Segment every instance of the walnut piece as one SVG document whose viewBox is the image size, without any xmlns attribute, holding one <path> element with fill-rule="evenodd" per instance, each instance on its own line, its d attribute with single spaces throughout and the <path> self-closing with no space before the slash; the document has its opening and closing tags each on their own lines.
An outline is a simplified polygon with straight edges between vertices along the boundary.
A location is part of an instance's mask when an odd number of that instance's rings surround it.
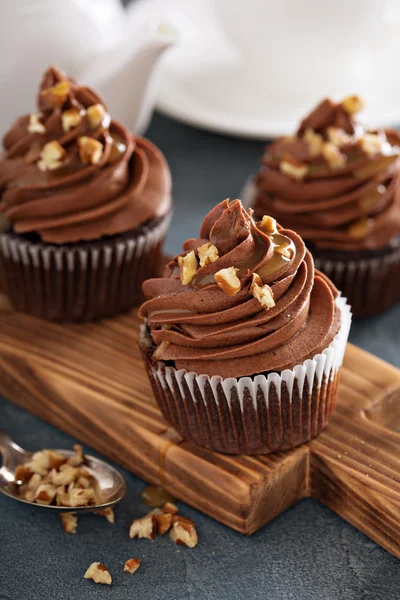
<svg viewBox="0 0 400 600">
<path fill-rule="evenodd" d="M 344 98 L 341 104 L 344 110 L 349 114 L 355 114 L 359 112 L 363 109 L 365 105 L 364 100 L 360 96 L 356 95 L 352 95 Z"/>
<path fill-rule="evenodd" d="M 382 144 L 383 140 L 379 134 L 365 133 L 359 140 L 358 142 L 360 146 L 364 153 L 371 157 L 378 153 L 382 151 Z"/>
<path fill-rule="evenodd" d="M 96 583 L 111 585 L 112 583 L 112 578 L 110 573 L 105 565 L 99 562 L 93 562 L 89 567 L 84 575 L 84 578 L 93 580 Z"/>
<path fill-rule="evenodd" d="M 124 563 L 124 572 L 132 574 L 138 569 L 141 563 L 141 559 L 131 558 Z"/>
<path fill-rule="evenodd" d="M 279 167 L 281 172 L 286 175 L 293 179 L 297 180 L 301 180 L 305 177 L 308 172 L 308 166 L 298 161 L 292 157 L 285 157 L 285 159 L 280 162 Z"/>
<path fill-rule="evenodd" d="M 67 154 L 64 148 L 55 140 L 46 143 L 43 147 L 40 153 L 40 159 L 37 163 L 38 168 L 42 171 L 49 171 L 57 169 L 61 167 L 66 158 Z"/>
<path fill-rule="evenodd" d="M 60 515 L 64 532 L 67 533 L 73 534 L 77 532 L 78 516 L 73 513 L 61 513 Z"/>
<path fill-rule="evenodd" d="M 46 128 L 45 125 L 39 120 L 42 118 L 42 114 L 40 112 L 38 113 L 31 113 L 29 118 L 28 131 L 30 133 L 37 133 L 41 134 L 46 132 Z"/>
<path fill-rule="evenodd" d="M 178 263 L 180 270 L 180 278 L 182 285 L 188 285 L 192 280 L 196 273 L 198 266 L 197 259 L 194 251 L 191 251 L 184 256 L 178 256 Z"/>
<path fill-rule="evenodd" d="M 46 107 L 53 108 L 61 108 L 65 102 L 67 98 L 68 94 L 70 90 L 70 84 L 67 80 L 59 81 L 56 85 L 41 91 L 39 95 L 40 101 L 44 103 Z"/>
<path fill-rule="evenodd" d="M 324 142 L 323 137 L 312 129 L 311 128 L 307 128 L 303 136 L 303 140 L 307 143 L 309 154 L 313 157 L 319 156 L 321 154 L 322 148 Z"/>
<path fill-rule="evenodd" d="M 154 540 L 155 534 L 155 523 L 154 516 L 151 514 L 138 519 L 133 520 L 129 532 L 129 537 L 132 539 L 137 538 L 141 539 L 142 538 Z"/>
<path fill-rule="evenodd" d="M 327 132 L 328 138 L 331 143 L 338 147 L 342 146 L 350 142 L 352 137 L 348 134 L 342 129 L 334 127 L 328 127 Z"/>
<path fill-rule="evenodd" d="M 258 226 L 260 230 L 267 234 L 272 234 L 277 233 L 277 223 L 275 219 L 269 216 L 265 215 L 264 215 L 261 221 L 259 226 Z"/>
<path fill-rule="evenodd" d="M 53 502 L 57 492 L 57 488 L 50 484 L 42 484 L 38 486 L 35 495 L 35 499 L 38 504 L 49 505 Z"/>
<path fill-rule="evenodd" d="M 33 474 L 29 467 L 25 465 L 18 465 L 15 472 L 15 479 L 17 482 L 21 482 L 23 483 L 29 480 Z"/>
<path fill-rule="evenodd" d="M 106 508 L 96 512 L 97 515 L 105 517 L 108 522 L 112 524 L 116 523 L 115 522 L 115 518 L 114 511 L 112 507 L 107 507 L 109 508 Z"/>
<path fill-rule="evenodd" d="M 93 138 L 86 136 L 82 136 L 78 138 L 79 153 L 80 159 L 84 164 L 97 164 L 101 161 L 103 154 L 103 144 L 99 141 Z"/>
<path fill-rule="evenodd" d="M 331 142 L 324 142 L 322 150 L 322 154 L 328 164 L 332 168 L 339 168 L 343 166 L 346 161 L 346 157 L 340 151 L 338 147 Z"/>
<path fill-rule="evenodd" d="M 363 217 L 358 220 L 352 223 L 348 228 L 348 233 L 351 238 L 356 239 L 361 239 L 366 238 L 374 224 L 374 220 L 366 217 Z"/>
<path fill-rule="evenodd" d="M 76 467 L 81 465 L 85 462 L 82 445 L 76 444 L 73 446 L 74 452 L 75 450 L 75 455 L 67 459 L 68 464 Z"/>
<path fill-rule="evenodd" d="M 107 113 L 106 112 L 105 107 L 99 103 L 89 106 L 86 111 L 86 115 L 89 122 L 91 128 L 94 129 L 98 128 L 102 123 Z"/>
<path fill-rule="evenodd" d="M 170 502 L 167 502 L 163 507 L 163 509 L 162 509 L 164 513 L 177 514 L 178 512 L 178 507 L 174 504 Z"/>
<path fill-rule="evenodd" d="M 186 547 L 192 548 L 196 546 L 198 542 L 198 538 L 194 523 L 188 519 L 175 514 L 173 521 L 172 527 L 170 531 L 170 536 L 173 541 L 178 544 L 182 544 L 188 546 Z"/>
<path fill-rule="evenodd" d="M 172 523 L 173 515 L 173 514 L 165 512 L 163 513 L 154 517 L 156 522 L 158 534 L 162 535 L 166 533 L 170 528 Z"/>
<path fill-rule="evenodd" d="M 238 269 L 232 266 L 228 268 L 222 269 L 214 274 L 214 278 L 216 282 L 223 292 L 229 296 L 234 296 L 240 291 L 241 287 L 241 283 L 237 275 Z"/>
<path fill-rule="evenodd" d="M 199 258 L 200 266 L 203 267 L 217 260 L 219 256 L 218 254 L 218 250 L 214 244 L 210 243 L 206 243 L 198 248 L 198 254 Z"/>
<path fill-rule="evenodd" d="M 79 110 L 75 108 L 71 108 L 63 112 L 61 116 L 63 131 L 67 132 L 79 125 L 82 120 L 81 114 Z"/>
<path fill-rule="evenodd" d="M 258 300 L 263 308 L 268 310 L 276 305 L 274 300 L 272 291 L 269 285 L 263 283 L 261 278 L 257 273 L 253 273 L 252 277 L 252 281 L 250 289 L 250 293 Z"/>
</svg>

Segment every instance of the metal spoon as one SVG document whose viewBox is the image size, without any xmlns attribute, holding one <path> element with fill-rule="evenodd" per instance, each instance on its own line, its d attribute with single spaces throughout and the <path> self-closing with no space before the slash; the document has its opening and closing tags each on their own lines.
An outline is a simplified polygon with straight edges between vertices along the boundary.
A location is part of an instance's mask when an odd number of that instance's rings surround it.
<svg viewBox="0 0 400 600">
<path fill-rule="evenodd" d="M 0 452 L 3 459 L 3 463 L 0 472 L 0 492 L 16 500 L 39 507 L 54 509 L 60 511 L 79 513 L 97 511 L 112 506 L 121 500 L 124 496 L 126 492 L 126 487 L 124 479 L 116 469 L 105 462 L 92 456 L 84 455 L 88 464 L 84 466 L 96 480 L 99 491 L 104 501 L 100 504 L 80 507 L 71 507 L 40 504 L 26 500 L 18 495 L 18 489 L 17 482 L 15 478 L 15 471 L 18 465 L 28 462 L 34 454 L 26 451 L 15 443 L 5 431 L 0 429 Z M 71 457 L 75 455 L 74 451 L 62 450 L 55 450 L 67 457 Z"/>
</svg>

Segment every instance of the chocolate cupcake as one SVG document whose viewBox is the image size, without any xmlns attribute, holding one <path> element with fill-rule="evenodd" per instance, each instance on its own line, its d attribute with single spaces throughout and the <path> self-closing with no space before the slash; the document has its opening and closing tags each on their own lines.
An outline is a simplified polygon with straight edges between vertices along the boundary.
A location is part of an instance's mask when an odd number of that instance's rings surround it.
<svg viewBox="0 0 400 600">
<path fill-rule="evenodd" d="M 54 68 L 50 68 L 44 75 L 37 99 L 37 112 L 19 117 L 4 137 L 4 153 L 0 161 L 0 210 L 11 226 L 0 234 L 2 254 L 9 296 L 16 309 L 48 320 L 71 321 L 92 320 L 126 311 L 141 301 L 141 285 L 145 278 L 156 273 L 171 211 L 171 181 L 169 169 L 164 156 L 149 140 L 131 135 L 123 125 L 111 119 L 103 102 L 90 88 L 84 87 Z"/>
<path fill-rule="evenodd" d="M 355 121 L 355 115 L 362 106 L 362 101 L 357 97 L 349 97 L 339 104 L 325 99 L 301 123 L 295 136 L 281 138 L 267 147 L 261 168 L 255 180 L 255 190 L 251 203 L 258 218 L 267 212 L 276 218 L 283 226 L 296 229 L 305 241 L 314 257 L 316 267 L 328 275 L 349 301 L 354 315 L 360 317 L 379 313 L 400 299 L 398 280 L 400 276 L 400 191 L 397 184 L 400 167 L 400 134 L 393 130 L 367 130 Z"/>
<path fill-rule="evenodd" d="M 272 218 L 264 216 L 257 224 L 238 199 L 231 203 L 226 200 L 214 208 L 204 219 L 199 238 L 185 241 L 184 252 L 168 264 L 162 278 L 147 280 L 142 287 L 147 301 L 139 309 L 146 322 L 141 333 L 140 345 L 155 396 L 165 418 L 185 439 L 220 452 L 231 453 L 267 453 L 294 447 L 314 437 L 327 424 L 335 404 L 339 368 L 342 362 L 350 324 L 350 309 L 331 282 L 322 274 L 314 271 L 313 259 L 300 237 L 293 231 L 281 228 Z"/>
</svg>

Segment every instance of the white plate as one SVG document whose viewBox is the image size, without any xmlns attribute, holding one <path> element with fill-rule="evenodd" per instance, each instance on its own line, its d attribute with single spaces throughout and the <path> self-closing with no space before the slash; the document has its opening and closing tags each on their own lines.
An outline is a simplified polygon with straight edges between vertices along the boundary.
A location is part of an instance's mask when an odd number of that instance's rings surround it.
<svg viewBox="0 0 400 600">
<path fill-rule="evenodd" d="M 161 84 L 157 105 L 160 111 L 171 117 L 192 125 L 222 133 L 257 139 L 266 139 L 294 132 L 301 117 L 306 115 L 319 100 L 328 95 L 338 99 L 352 93 L 360 93 L 367 101 L 367 108 L 361 118 L 372 127 L 396 125 L 400 123 L 400 78 L 394 76 L 395 70 L 385 81 L 386 91 L 372 79 L 366 78 L 357 84 L 357 90 L 340 89 L 334 86 L 329 89 L 320 89 L 317 81 L 314 88 L 298 88 L 280 98 L 262 80 L 256 81 L 250 75 L 249 70 L 218 48 L 211 52 L 209 47 L 202 53 L 201 47 L 195 52 L 192 45 L 183 43 L 173 51 L 163 64 L 161 70 Z"/>
</svg>

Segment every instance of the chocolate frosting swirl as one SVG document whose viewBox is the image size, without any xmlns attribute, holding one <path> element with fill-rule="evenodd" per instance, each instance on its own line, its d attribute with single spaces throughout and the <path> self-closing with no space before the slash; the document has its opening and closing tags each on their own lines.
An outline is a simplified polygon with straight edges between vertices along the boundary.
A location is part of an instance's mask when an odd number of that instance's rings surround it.
<svg viewBox="0 0 400 600">
<path fill-rule="evenodd" d="M 301 123 L 295 136 L 279 138 L 267 148 L 256 181 L 258 189 L 254 207 L 257 216 L 268 212 L 286 227 L 295 228 L 303 238 L 318 247 L 344 251 L 373 250 L 385 247 L 400 231 L 400 190 L 396 188 L 400 165 L 400 134 L 394 130 L 366 131 L 355 119 L 354 114 L 347 107 L 349 101 L 358 102 L 358 97 L 351 97 L 339 104 L 328 99 L 323 100 Z M 288 164 L 298 168 L 294 175 L 284 168 Z"/>
<path fill-rule="evenodd" d="M 25 115 L 18 118 L 3 138 L 5 152 L 0 161 L 0 209 L 17 233 L 37 233 L 43 241 L 60 244 L 97 239 L 131 230 L 152 219 L 161 217 L 171 210 L 171 180 L 168 166 L 162 153 L 149 140 L 131 135 L 121 124 L 111 119 L 103 102 L 94 91 L 77 83 L 55 68 L 49 68 L 43 76 L 37 101 L 42 132 L 29 130 L 31 115 Z M 45 144 L 55 139 L 66 152 L 60 168 L 42 171 L 38 166 L 41 152 Z M 83 162 L 79 152 L 79 138 L 86 136 L 101 142 L 103 149 L 101 159 L 94 164 Z M 67 80 L 68 92 L 60 102 L 52 102 L 44 91 Z M 98 125 L 90 125 L 87 109 L 97 104 L 104 107 L 104 116 Z M 71 110 L 80 116 L 79 124 L 67 130 L 63 124 L 63 115 Z"/>
<path fill-rule="evenodd" d="M 147 301 L 141 306 L 141 315 L 147 319 L 153 340 L 158 347 L 153 358 L 173 362 L 176 368 L 212 376 L 233 377 L 249 376 L 269 371 L 280 371 L 290 368 L 319 353 L 331 343 L 339 328 L 340 312 L 335 303 L 337 291 L 327 278 L 314 270 L 313 261 L 302 240 L 295 232 L 278 227 L 275 233 L 265 233 L 252 217 L 252 211 L 246 212 L 239 200 L 225 200 L 216 206 L 205 218 L 200 230 L 200 238 L 186 240 L 181 258 L 209 241 L 217 247 L 218 257 L 215 261 L 198 268 L 191 282 L 185 286 L 181 283 L 178 255 L 167 265 L 163 277 L 146 281 L 142 286 Z M 215 283 L 214 273 L 234 266 L 242 288 L 236 295 L 229 296 Z M 267 309 L 250 293 L 253 273 L 259 274 L 263 284 L 269 284 L 275 303 L 272 308 Z M 290 248 L 289 257 L 279 253 L 283 247 Z"/>
</svg>

